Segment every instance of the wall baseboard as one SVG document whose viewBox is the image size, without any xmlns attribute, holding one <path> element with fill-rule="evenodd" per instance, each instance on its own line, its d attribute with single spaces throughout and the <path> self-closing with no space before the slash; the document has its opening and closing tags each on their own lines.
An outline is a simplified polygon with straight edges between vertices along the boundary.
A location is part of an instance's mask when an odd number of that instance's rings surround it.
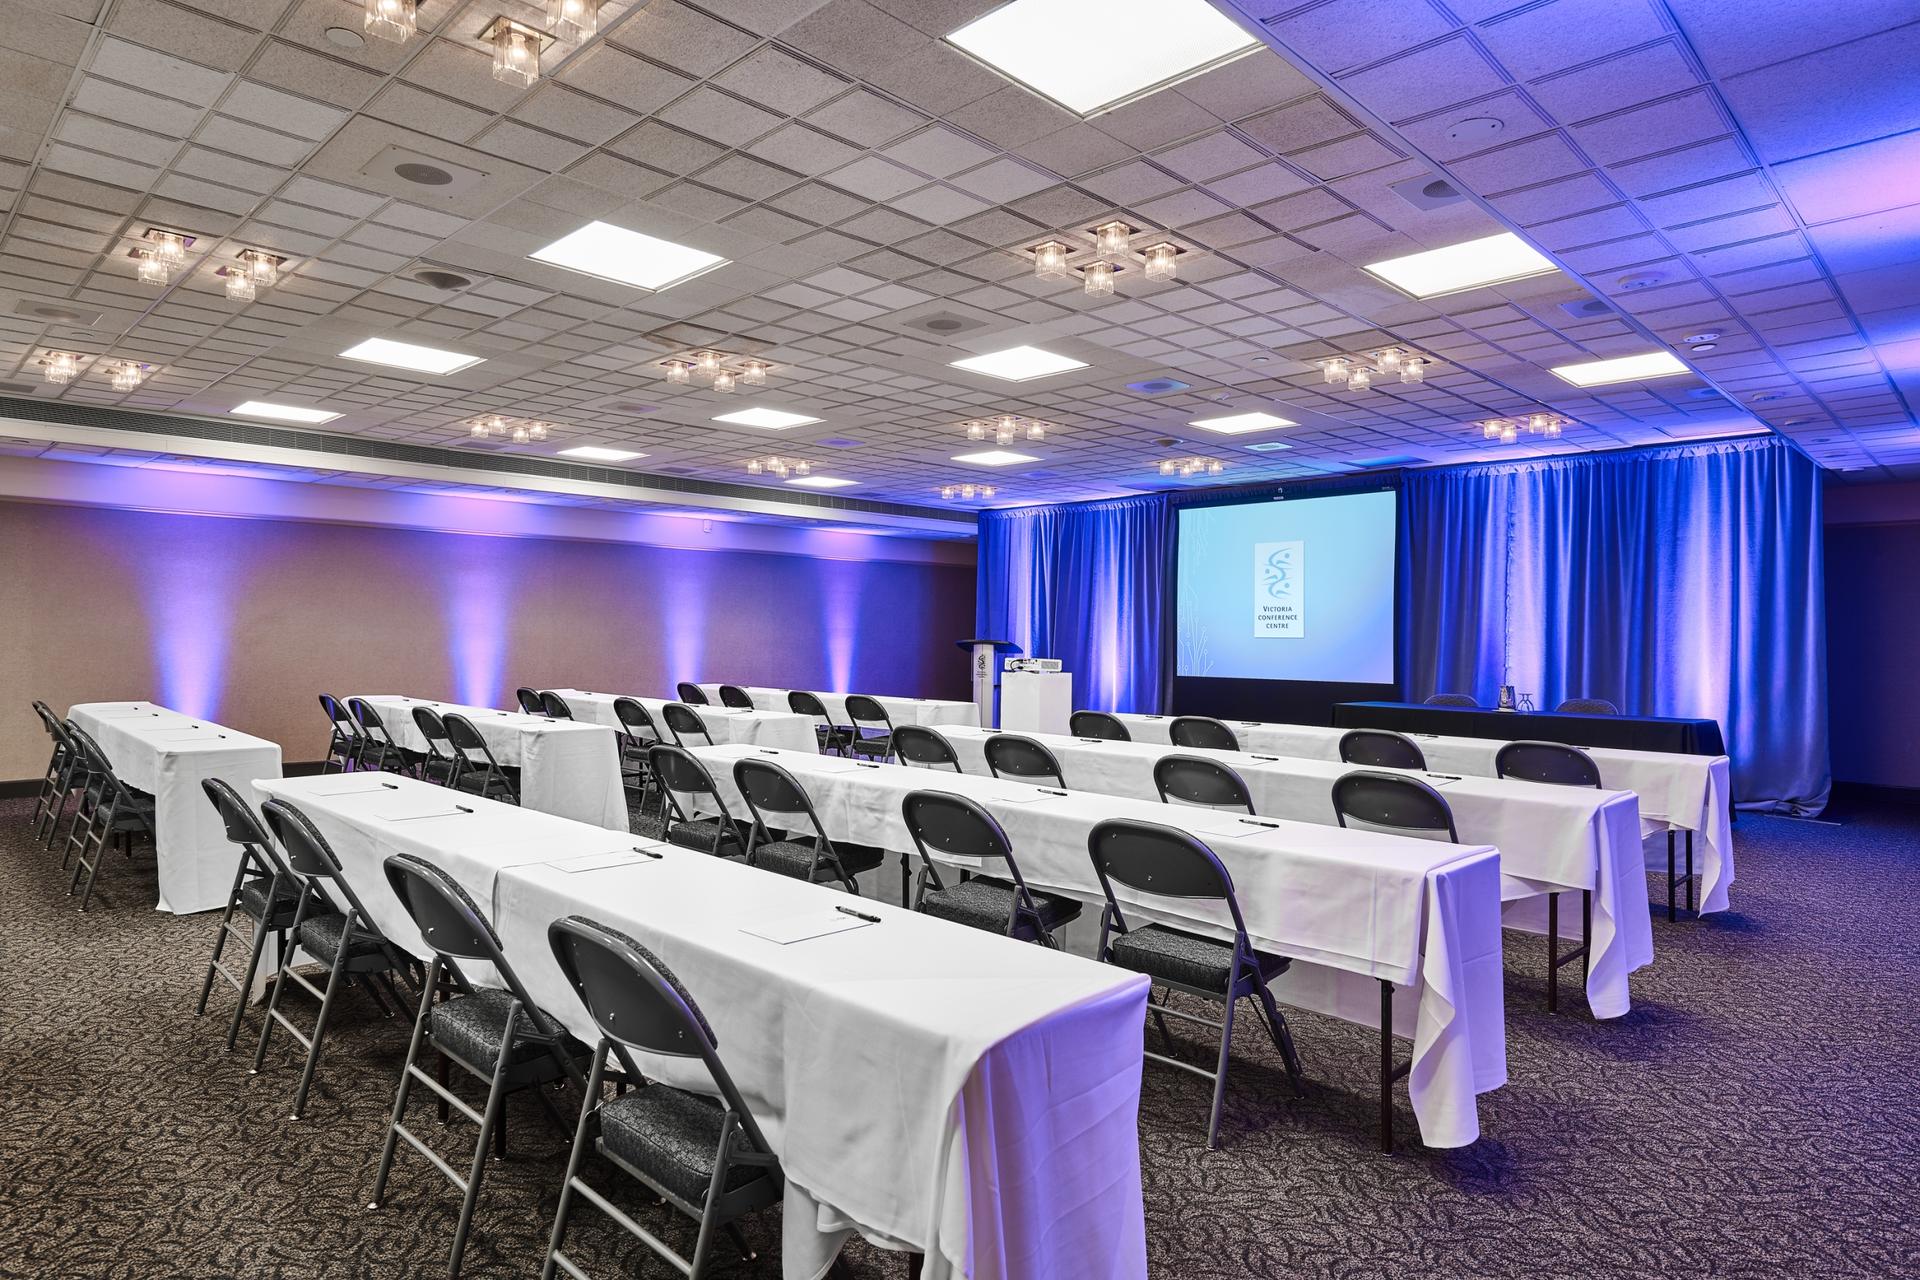
<svg viewBox="0 0 1920 1280">
<path fill-rule="evenodd" d="M 42 778 L 0 780 L 0 801 L 36 797 L 42 785 Z M 305 761 L 283 764 L 283 777 L 311 776 L 320 773 L 324 762 L 314 761 Z"/>
<path fill-rule="evenodd" d="M 1890 805 L 1920 807 L 1920 787 L 1912 787 L 1840 781 L 1835 780 L 1831 788 L 1828 811 L 1843 807 L 1863 807 L 1877 805 Z"/>
</svg>

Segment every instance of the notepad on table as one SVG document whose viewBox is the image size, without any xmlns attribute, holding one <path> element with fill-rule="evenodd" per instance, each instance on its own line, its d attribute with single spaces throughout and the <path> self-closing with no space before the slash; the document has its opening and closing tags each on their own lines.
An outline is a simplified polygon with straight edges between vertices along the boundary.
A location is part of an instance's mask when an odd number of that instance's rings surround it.
<svg viewBox="0 0 1920 1280">
<path fill-rule="evenodd" d="M 741 932 L 783 945 L 866 927 L 873 922 L 824 907 L 811 907 L 804 911 L 772 917 L 741 927 Z"/>
</svg>

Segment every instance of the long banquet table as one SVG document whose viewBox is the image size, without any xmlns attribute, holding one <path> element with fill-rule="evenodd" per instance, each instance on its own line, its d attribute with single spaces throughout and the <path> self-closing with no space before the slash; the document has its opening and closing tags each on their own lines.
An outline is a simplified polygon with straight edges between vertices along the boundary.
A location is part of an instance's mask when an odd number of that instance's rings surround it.
<svg viewBox="0 0 1920 1280">
<path fill-rule="evenodd" d="M 282 765 L 280 745 L 147 702 L 82 703 L 69 708 L 68 719 L 94 738 L 123 783 L 154 795 L 159 909 L 182 914 L 224 907 L 235 875 L 238 851 L 227 839 L 222 821 L 199 783 L 213 777 L 228 781 L 244 799 L 252 795 L 251 779 L 280 776 Z"/>
<path fill-rule="evenodd" d="M 1646 716 L 1561 711 L 1502 712 L 1495 709 L 1386 701 L 1360 701 L 1335 704 L 1332 721 L 1339 728 L 1365 727 L 1504 740 L 1519 738 L 1554 741 L 1579 746 L 1602 746 L 1629 750 L 1712 756 L 1725 755 L 1723 735 L 1717 721 L 1705 718 Z"/>
<path fill-rule="evenodd" d="M 869 695 L 879 702 L 895 725 L 979 724 L 979 710 L 974 703 L 954 700 L 915 698 L 890 695 Z M 753 699 L 756 709 L 767 711 L 788 711 L 787 689 L 743 685 L 745 692 Z M 846 694 L 814 691 L 821 701 L 830 720 L 837 726 L 852 723 L 846 713 Z M 702 683 L 697 686 L 716 704 L 720 701 L 720 683 Z"/>
<path fill-rule="evenodd" d="M 1438 789 L 1447 801 L 1463 841 L 1498 847 L 1507 925 L 1538 930 L 1542 918 L 1541 895 L 1572 890 L 1591 890 L 1594 912 L 1586 993 L 1595 1017 L 1620 1017 L 1631 1009 L 1628 974 L 1652 961 L 1653 950 L 1636 799 L 1630 792 L 1552 786 L 1493 778 L 1404 771 Z M 1068 788 L 1157 802 L 1153 768 L 1159 759 L 1174 754 L 1210 758 L 1234 770 L 1245 781 L 1257 815 L 1337 826 L 1331 799 L 1332 783 L 1353 768 L 1333 761 L 1040 734 L 1021 734 L 1046 746 L 1059 762 Z M 962 726 L 935 730 L 949 742 L 967 773 L 990 776 L 984 745 L 995 731 Z M 1577 914 L 1561 916 L 1561 935 L 1578 932 Z"/>
<path fill-rule="evenodd" d="M 1006 829 L 1027 883 L 1096 904 L 1104 901 L 1088 855 L 1088 833 L 1102 819 L 1124 816 L 1184 829 L 1209 846 L 1229 869 L 1253 944 L 1295 960 L 1272 989 L 1285 1002 L 1378 1028 L 1382 981 L 1393 984 L 1395 1030 L 1414 1039 L 1409 1092 L 1424 1142 L 1435 1147 L 1467 1145 L 1479 1136 L 1476 1095 L 1504 1085 L 1506 1077 L 1498 856 L 1496 850 L 1281 820 L 1248 821 L 1231 814 L 1083 792 L 1062 792 L 1017 781 L 759 748 L 732 746 L 698 749 L 732 813 L 747 812 L 731 774 L 734 761 L 750 755 L 773 760 L 798 778 L 830 838 L 900 851 L 913 849 L 900 810 L 907 792 L 925 789 L 968 795 L 984 805 Z M 1115 885 L 1129 914 L 1230 936 L 1230 916 L 1212 905 L 1170 915 L 1165 898 L 1148 908 L 1131 890 Z"/>
<path fill-rule="evenodd" d="M 723 1060 L 781 1158 L 788 1185 L 783 1210 L 783 1274 L 791 1280 L 821 1276 L 849 1232 L 928 1253 L 925 1276 L 992 1278 L 1080 1275 L 1133 1279 L 1147 1275 L 1137 1122 L 1147 981 L 1133 974 L 871 901 L 860 907 L 880 922 L 781 946 L 744 930 L 837 916 L 844 894 L 728 861 L 388 775 L 351 774 L 263 781 L 259 788 L 305 811 L 340 856 L 349 882 L 397 944 L 423 952 L 379 868 L 387 856 L 406 852 L 442 867 L 492 914 L 507 956 L 536 1001 L 589 1043 L 599 1034 L 552 959 L 546 932 L 551 921 L 577 913 L 637 937 L 665 959 L 692 992 L 715 1031 Z M 643 1070 L 668 1084 L 710 1088 L 696 1066 L 642 1054 Z"/>
<path fill-rule="evenodd" d="M 1638 795 L 1643 835 L 1679 831 L 1701 835 L 1703 844 L 1701 915 L 1726 909 L 1734 872 L 1730 804 L 1730 762 L 1724 755 L 1698 755 L 1582 746 L 1598 766 L 1604 787 Z M 1338 761 L 1343 728 L 1292 724 L 1228 721 L 1246 751 Z M 1412 733 L 1432 769 L 1484 777 L 1496 777 L 1495 757 L 1506 740 Z M 1172 717 L 1123 713 L 1118 717 L 1137 741 L 1168 743 Z M 1508 715 L 1502 719 L 1517 733 L 1525 728 L 1525 722 Z"/>
<path fill-rule="evenodd" d="M 403 749 L 425 752 L 428 745 L 412 719 L 412 708 L 423 705 L 442 715 L 455 712 L 471 720 L 500 765 L 520 768 L 520 802 L 528 808 L 623 832 L 629 827 L 616 740 L 613 731 L 600 724 L 552 719 L 485 707 L 461 705 L 394 695 L 360 695 L 379 713 L 389 734 Z"/>
<path fill-rule="evenodd" d="M 700 718 L 715 743 L 743 743 L 798 750 L 818 750 L 818 743 L 812 719 L 786 710 L 749 710 L 704 704 L 687 704 Z M 670 700 L 634 695 L 605 694 L 572 689 L 553 690 L 564 699 L 577 719 L 621 730 L 613 705 L 617 698 L 627 696 L 645 708 L 666 741 L 673 738 L 666 728 L 662 709 Z"/>
</svg>

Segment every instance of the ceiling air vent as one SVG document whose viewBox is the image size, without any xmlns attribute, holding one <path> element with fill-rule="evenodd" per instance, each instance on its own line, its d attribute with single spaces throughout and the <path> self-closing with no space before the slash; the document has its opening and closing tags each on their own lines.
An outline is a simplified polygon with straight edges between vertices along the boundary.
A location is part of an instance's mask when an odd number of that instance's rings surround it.
<svg viewBox="0 0 1920 1280">
<path fill-rule="evenodd" d="M 1448 180 L 1429 173 L 1389 184 L 1389 188 L 1416 208 L 1424 210 L 1438 209 L 1465 200 L 1464 194 Z"/>
<path fill-rule="evenodd" d="M 1561 307 L 1569 315 L 1577 319 L 1595 318 L 1612 315 L 1614 310 L 1605 302 L 1599 299 L 1590 297 L 1562 303 Z"/>
<path fill-rule="evenodd" d="M 984 319 L 951 311 L 938 311 L 918 316 L 905 322 L 906 327 L 916 329 L 943 337 L 949 337 L 984 328 L 988 325 Z"/>
<path fill-rule="evenodd" d="M 1127 384 L 1128 389 L 1143 395 L 1158 395 L 1189 390 L 1191 384 L 1172 378 L 1161 377 L 1139 381 Z"/>
<path fill-rule="evenodd" d="M 33 395 L 40 389 L 32 384 L 12 382 L 0 382 L 0 394 L 11 395 Z"/>
<path fill-rule="evenodd" d="M 16 302 L 14 313 L 24 317 L 78 327 L 89 328 L 99 326 L 103 320 L 103 313 L 97 310 L 83 308 L 70 303 L 27 298 Z"/>
<path fill-rule="evenodd" d="M 396 145 L 390 145 L 377 152 L 359 171 L 369 177 L 396 181 L 404 187 L 429 191 L 442 196 L 462 194 L 488 177 L 484 172 Z"/>
</svg>

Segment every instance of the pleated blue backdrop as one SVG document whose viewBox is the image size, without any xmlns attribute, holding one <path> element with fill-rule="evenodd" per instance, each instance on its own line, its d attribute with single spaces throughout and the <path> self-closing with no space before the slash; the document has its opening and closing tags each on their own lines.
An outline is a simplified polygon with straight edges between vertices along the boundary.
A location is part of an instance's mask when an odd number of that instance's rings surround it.
<svg viewBox="0 0 1920 1280">
<path fill-rule="evenodd" d="M 1410 699 L 1453 690 L 1488 699 L 1500 684 L 1513 684 L 1545 708 L 1578 694 L 1609 698 L 1629 713 L 1715 717 L 1725 731 L 1739 801 L 1816 813 L 1829 791 L 1820 485 L 1817 468 L 1795 448 L 1779 440 L 1752 440 L 1411 472 L 1402 476 L 1402 526 L 1409 577 L 1402 641 Z M 981 517 L 977 609 L 980 634 L 1012 639 L 1031 654 L 1062 658 L 1074 674 L 1076 706 L 1160 712 L 1173 603 L 1168 593 L 1175 516 L 1165 495 L 985 513 Z"/>
</svg>

